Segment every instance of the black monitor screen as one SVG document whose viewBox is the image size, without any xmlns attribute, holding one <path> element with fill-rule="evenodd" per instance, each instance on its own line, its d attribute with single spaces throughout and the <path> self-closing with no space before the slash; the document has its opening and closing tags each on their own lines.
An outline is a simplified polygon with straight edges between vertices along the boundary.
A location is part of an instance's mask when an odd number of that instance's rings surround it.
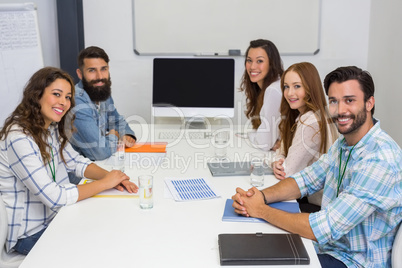
<svg viewBox="0 0 402 268">
<path fill-rule="evenodd" d="M 187 58 L 155 58 L 153 69 L 153 107 L 168 106 L 185 107 L 226 108 L 234 108 L 234 59 L 222 58 L 213 59 Z"/>
</svg>

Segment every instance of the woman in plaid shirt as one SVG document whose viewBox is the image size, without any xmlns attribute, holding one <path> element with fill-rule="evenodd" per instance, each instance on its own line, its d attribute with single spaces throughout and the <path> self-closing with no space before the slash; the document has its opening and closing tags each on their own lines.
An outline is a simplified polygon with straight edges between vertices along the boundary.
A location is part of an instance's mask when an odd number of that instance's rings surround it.
<svg viewBox="0 0 402 268">
<path fill-rule="evenodd" d="M 29 81 L 24 90 L 22 100 L 15 110 L 6 120 L 0 134 L 0 193 L 5 203 L 8 215 L 8 234 L 6 242 L 6 248 L 8 252 L 15 251 L 27 255 L 62 206 L 68 205 L 92 196 L 102 191 L 115 187 L 120 190 L 126 189 L 130 193 L 136 192 L 138 187 L 133 183 L 129 181 L 129 177 L 122 172 L 116 170 L 108 172 L 77 153 L 71 146 L 64 131 L 65 116 L 74 105 L 74 85 L 71 78 L 66 72 L 54 67 L 45 67 L 36 72 Z M 93 183 L 75 186 L 69 182 L 68 172 L 73 172 L 79 177 L 94 179 Z"/>
</svg>

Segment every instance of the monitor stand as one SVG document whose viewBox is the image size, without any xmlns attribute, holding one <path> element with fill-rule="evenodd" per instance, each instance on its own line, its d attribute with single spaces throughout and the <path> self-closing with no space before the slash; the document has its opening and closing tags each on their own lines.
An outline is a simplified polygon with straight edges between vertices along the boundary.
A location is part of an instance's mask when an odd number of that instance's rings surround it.
<svg viewBox="0 0 402 268">
<path fill-rule="evenodd" d="M 185 129 L 205 129 L 207 128 L 205 122 L 205 118 L 201 117 L 186 117 L 184 121 L 185 127 Z"/>
</svg>

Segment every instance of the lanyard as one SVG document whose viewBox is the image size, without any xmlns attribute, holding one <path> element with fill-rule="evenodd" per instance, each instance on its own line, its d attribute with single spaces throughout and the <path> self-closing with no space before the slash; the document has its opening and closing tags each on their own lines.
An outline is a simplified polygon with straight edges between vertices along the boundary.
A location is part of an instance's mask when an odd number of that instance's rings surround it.
<svg viewBox="0 0 402 268">
<path fill-rule="evenodd" d="M 51 149 L 52 160 L 53 170 L 50 164 L 50 160 L 48 164 L 51 171 L 52 176 L 54 181 L 56 182 L 55 179 L 55 170 L 54 157 L 52 147 L 52 145 L 50 145 Z"/>
<path fill-rule="evenodd" d="M 347 165 L 353 150 L 357 143 L 351 148 L 351 149 L 349 153 L 348 157 L 343 170 L 342 175 L 341 174 L 342 155 L 343 149 L 342 151 L 342 147 L 340 151 L 339 164 L 339 168 L 338 181 L 336 197 L 338 197 L 340 187 L 342 183 L 343 179 L 346 169 Z"/>
</svg>

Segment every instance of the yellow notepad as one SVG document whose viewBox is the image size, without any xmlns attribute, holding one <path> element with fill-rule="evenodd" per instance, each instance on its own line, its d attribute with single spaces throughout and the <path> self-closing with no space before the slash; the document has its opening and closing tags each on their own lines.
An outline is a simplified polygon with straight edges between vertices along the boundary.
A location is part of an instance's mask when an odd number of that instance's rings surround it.
<svg viewBox="0 0 402 268">
<path fill-rule="evenodd" d="M 91 197 L 104 198 L 138 198 L 139 196 L 138 192 L 136 193 L 130 193 L 126 190 L 122 191 L 120 191 L 114 188 L 112 188 L 99 193 Z M 83 184 L 91 183 L 93 181 L 89 179 L 85 179 L 82 183 Z"/>
<path fill-rule="evenodd" d="M 130 193 L 125 190 L 124 191 L 120 191 L 116 189 L 112 188 L 114 189 L 109 189 L 97 194 L 91 197 L 104 198 L 138 198 L 139 196 L 138 192 L 136 193 Z"/>
</svg>

